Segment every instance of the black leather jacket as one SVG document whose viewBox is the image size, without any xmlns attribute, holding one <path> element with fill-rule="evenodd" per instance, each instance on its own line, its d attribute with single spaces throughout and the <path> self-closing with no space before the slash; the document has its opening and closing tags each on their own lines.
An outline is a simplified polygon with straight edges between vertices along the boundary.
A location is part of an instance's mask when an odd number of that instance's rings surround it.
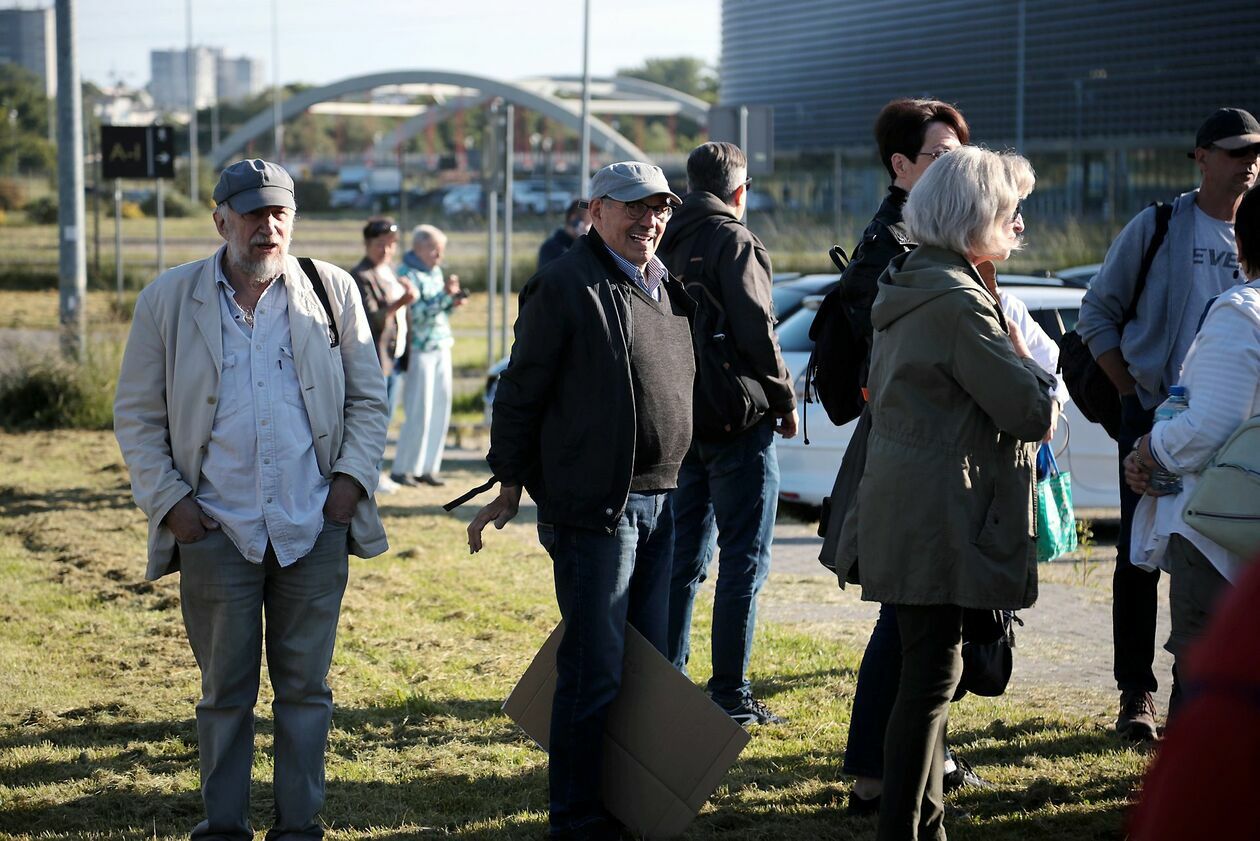
<svg viewBox="0 0 1260 841">
<path fill-rule="evenodd" d="M 861 335 L 866 345 L 866 361 L 862 368 L 868 368 L 873 333 L 870 314 L 878 289 L 878 279 L 894 257 L 912 249 L 916 246 L 907 233 L 902 222 L 902 210 L 909 193 L 897 186 L 890 186 L 889 191 L 872 220 L 866 228 L 841 279 L 842 299 L 851 322 Z M 861 380 L 864 385 L 867 379 L 864 373 Z"/>
</svg>

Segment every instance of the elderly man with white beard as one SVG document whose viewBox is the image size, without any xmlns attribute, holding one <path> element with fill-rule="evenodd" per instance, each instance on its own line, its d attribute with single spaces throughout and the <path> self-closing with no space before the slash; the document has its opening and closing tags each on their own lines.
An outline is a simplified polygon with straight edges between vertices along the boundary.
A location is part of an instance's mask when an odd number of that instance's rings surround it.
<svg viewBox="0 0 1260 841">
<path fill-rule="evenodd" d="M 115 397 L 115 432 L 130 473 L 134 499 L 149 518 L 148 580 L 179 570 L 184 625 L 203 681 L 196 715 L 205 818 L 191 831 L 194 839 L 253 839 L 248 802 L 254 743 L 254 716 L 263 647 L 274 692 L 274 820 L 268 838 L 291 839 L 323 836 L 318 814 L 324 799 L 324 757 L 333 706 L 327 679 L 351 554 L 371 558 L 389 548 L 373 498 L 387 426 L 384 380 L 356 286 L 347 273 L 329 264 L 288 255 L 296 208 L 292 180 L 282 167 L 263 160 L 243 160 L 225 169 L 214 192 L 214 223 L 225 244 L 211 257 L 166 271 L 138 297 Z"/>
</svg>

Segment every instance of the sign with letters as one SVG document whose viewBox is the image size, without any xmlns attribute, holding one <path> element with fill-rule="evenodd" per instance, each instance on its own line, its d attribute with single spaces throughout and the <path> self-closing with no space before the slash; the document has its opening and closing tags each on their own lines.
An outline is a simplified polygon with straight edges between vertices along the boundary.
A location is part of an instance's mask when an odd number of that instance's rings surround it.
<svg viewBox="0 0 1260 841">
<path fill-rule="evenodd" d="M 160 125 L 142 126 L 122 126 L 102 125 L 101 133 L 102 176 L 107 179 L 157 179 L 174 177 L 174 132 L 172 128 Z"/>
</svg>

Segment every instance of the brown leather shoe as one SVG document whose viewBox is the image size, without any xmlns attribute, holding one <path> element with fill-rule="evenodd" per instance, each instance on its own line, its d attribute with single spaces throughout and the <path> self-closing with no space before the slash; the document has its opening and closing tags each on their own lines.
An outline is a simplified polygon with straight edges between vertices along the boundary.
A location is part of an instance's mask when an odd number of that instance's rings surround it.
<svg viewBox="0 0 1260 841">
<path fill-rule="evenodd" d="M 1143 691 L 1125 691 L 1121 694 L 1119 714 L 1116 723 L 1116 733 L 1131 741 L 1152 741 L 1157 738 L 1156 721 L 1156 709 L 1151 693 Z"/>
</svg>

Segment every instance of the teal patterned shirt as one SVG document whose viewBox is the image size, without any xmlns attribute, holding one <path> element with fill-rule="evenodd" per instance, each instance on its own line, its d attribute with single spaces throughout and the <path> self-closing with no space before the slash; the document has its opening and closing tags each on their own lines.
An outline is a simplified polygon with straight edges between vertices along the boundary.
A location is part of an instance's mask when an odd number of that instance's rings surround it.
<svg viewBox="0 0 1260 841">
<path fill-rule="evenodd" d="M 455 299 L 446 292 L 443 272 L 440 266 L 428 267 L 410 250 L 404 256 L 397 274 L 410 280 L 418 289 L 418 297 L 409 307 L 409 335 L 411 348 L 419 352 L 433 351 L 452 347 L 454 342 L 448 315 L 455 306 Z"/>
</svg>

